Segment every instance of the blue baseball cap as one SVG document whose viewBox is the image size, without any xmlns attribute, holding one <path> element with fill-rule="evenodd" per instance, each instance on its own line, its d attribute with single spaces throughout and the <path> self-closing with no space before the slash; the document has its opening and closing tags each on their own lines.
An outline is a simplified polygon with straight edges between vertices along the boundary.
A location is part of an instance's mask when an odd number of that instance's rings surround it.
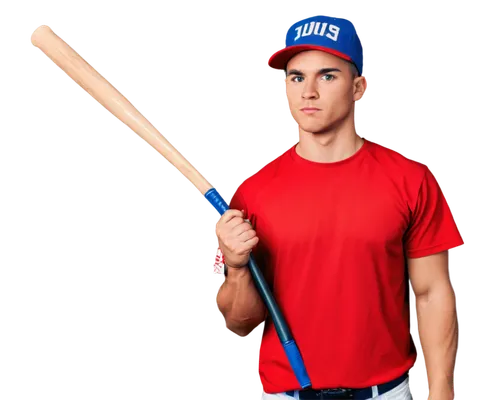
<svg viewBox="0 0 500 400">
<path fill-rule="evenodd" d="M 281 69 L 285 69 L 288 62 L 293 56 L 302 51 L 309 50 L 317 50 L 324 51 L 342 58 L 354 64 L 361 76 L 362 72 L 363 60 L 362 46 L 353 24 L 349 21 L 345 19 L 325 16 L 316 16 L 299 21 L 291 26 L 288 31 L 286 37 L 286 47 L 280 50 L 271 56 L 268 63 L 272 68 Z"/>
</svg>

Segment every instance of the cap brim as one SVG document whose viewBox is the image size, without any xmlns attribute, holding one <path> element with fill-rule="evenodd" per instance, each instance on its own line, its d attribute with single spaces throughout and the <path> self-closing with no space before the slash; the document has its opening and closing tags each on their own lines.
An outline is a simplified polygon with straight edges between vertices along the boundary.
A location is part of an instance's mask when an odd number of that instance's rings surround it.
<svg viewBox="0 0 500 400">
<path fill-rule="evenodd" d="M 269 66 L 276 69 L 285 69 L 288 62 L 291 58 L 300 52 L 308 50 L 316 50 L 323 51 L 342 58 L 347 61 L 352 62 L 352 59 L 347 55 L 333 49 L 321 46 L 309 45 L 293 45 L 285 48 L 279 51 L 272 55 L 268 62 Z"/>
</svg>

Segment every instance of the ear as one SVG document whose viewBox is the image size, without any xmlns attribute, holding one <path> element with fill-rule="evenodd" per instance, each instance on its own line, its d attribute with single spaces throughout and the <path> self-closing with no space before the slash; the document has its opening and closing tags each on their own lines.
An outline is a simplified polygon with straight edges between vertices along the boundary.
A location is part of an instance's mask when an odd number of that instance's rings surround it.
<svg viewBox="0 0 500 400">
<path fill-rule="evenodd" d="M 356 101 L 362 98 L 363 95 L 366 90 L 367 86 L 367 83 L 365 77 L 361 76 L 356 78 L 355 78 L 353 82 L 353 100 Z"/>
</svg>

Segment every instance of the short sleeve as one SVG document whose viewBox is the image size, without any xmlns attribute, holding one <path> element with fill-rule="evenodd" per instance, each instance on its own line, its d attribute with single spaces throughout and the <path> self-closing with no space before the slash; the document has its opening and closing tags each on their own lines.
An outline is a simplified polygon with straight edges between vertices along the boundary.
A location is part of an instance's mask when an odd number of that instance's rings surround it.
<svg viewBox="0 0 500 400">
<path fill-rule="evenodd" d="M 419 188 L 417 198 L 414 207 L 411 211 L 411 217 L 407 230 L 404 235 L 403 242 L 405 249 L 406 256 L 410 258 L 416 258 L 429 255 L 446 250 L 464 244 L 464 242 L 459 232 L 447 202 L 434 176 L 429 169 L 425 166 L 425 173 Z"/>
</svg>

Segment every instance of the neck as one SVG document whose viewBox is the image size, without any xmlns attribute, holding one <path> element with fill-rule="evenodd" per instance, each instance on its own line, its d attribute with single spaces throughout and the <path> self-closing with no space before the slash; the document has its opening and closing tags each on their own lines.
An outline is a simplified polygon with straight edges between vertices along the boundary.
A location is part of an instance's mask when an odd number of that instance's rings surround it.
<svg viewBox="0 0 500 400">
<path fill-rule="evenodd" d="M 297 154 L 306 159 L 311 161 L 324 163 L 341 161 L 355 154 L 363 144 L 364 140 L 357 134 L 354 128 L 354 123 L 346 123 L 327 131 L 319 133 L 308 132 L 299 127 L 299 142 L 296 147 Z"/>
</svg>

